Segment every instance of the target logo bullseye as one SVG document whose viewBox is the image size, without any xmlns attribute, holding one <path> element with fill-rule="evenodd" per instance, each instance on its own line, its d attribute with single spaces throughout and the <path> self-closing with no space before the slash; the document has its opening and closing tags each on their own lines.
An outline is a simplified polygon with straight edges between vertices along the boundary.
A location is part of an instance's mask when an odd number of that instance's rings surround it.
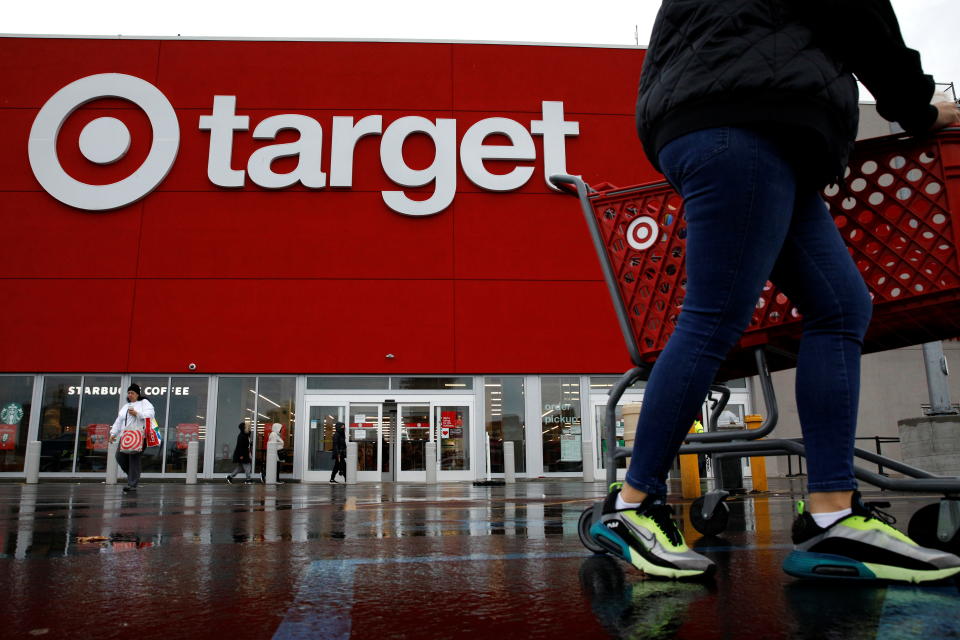
<svg viewBox="0 0 960 640">
<path fill-rule="evenodd" d="M 649 248 L 657 241 L 659 234 L 659 228 L 656 221 L 652 218 L 648 216 L 643 216 L 634 220 L 629 226 L 627 230 L 627 241 L 632 248 L 639 251 L 643 251 Z"/>
<path fill-rule="evenodd" d="M 120 449 L 125 451 L 138 450 L 142 449 L 143 437 L 143 432 L 136 430 L 128 430 L 122 432 L 119 443 L 120 443 Z"/>
<path fill-rule="evenodd" d="M 155 86 L 139 78 L 125 74 L 107 73 L 89 76 L 75 81 L 58 91 L 44 104 L 32 125 L 28 147 L 30 165 L 36 178 L 47 192 L 65 204 L 89 211 L 104 211 L 128 205 L 147 195 L 160 184 L 172 167 L 178 151 L 180 134 L 179 125 L 172 105 Z M 74 179 L 63 169 L 56 152 L 57 140 L 62 125 L 77 109 L 94 100 L 112 97 L 124 99 L 134 103 L 148 115 L 153 134 L 153 144 L 144 162 L 129 176 L 115 183 L 103 185 L 90 185 Z M 130 147 L 130 132 L 124 123 L 113 117 L 101 117 L 90 122 L 82 130 L 79 141 L 80 152 L 88 161 L 101 165 L 115 162 L 125 156 Z"/>
</svg>

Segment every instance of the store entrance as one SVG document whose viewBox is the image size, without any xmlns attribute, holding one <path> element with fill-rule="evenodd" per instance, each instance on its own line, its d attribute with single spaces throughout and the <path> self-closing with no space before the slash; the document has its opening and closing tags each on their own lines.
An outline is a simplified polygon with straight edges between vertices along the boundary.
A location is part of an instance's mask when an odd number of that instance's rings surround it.
<svg viewBox="0 0 960 640">
<path fill-rule="evenodd" d="M 444 396 L 389 398 L 362 396 L 327 398 L 308 396 L 307 404 L 310 421 L 308 448 L 303 475 L 305 482 L 327 482 L 333 466 L 333 425 L 337 422 L 345 422 L 348 441 L 357 443 L 358 482 L 425 482 L 428 462 L 428 443 L 436 443 L 435 456 L 431 461 L 438 467 L 438 481 L 473 480 L 475 466 L 470 442 L 473 413 L 473 396 Z"/>
</svg>

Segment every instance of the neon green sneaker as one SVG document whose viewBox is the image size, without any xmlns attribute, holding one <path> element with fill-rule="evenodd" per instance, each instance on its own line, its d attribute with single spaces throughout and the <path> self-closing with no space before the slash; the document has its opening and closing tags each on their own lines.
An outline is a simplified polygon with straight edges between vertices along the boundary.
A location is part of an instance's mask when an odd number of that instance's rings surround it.
<svg viewBox="0 0 960 640">
<path fill-rule="evenodd" d="M 648 496 L 638 509 L 616 510 L 616 499 L 623 483 L 613 483 L 604 504 L 601 518 L 591 526 L 590 533 L 598 544 L 648 575 L 676 579 L 701 577 L 711 574 L 716 567 L 711 560 L 693 551 L 685 544 L 682 534 L 672 518 L 673 511 L 659 496 Z"/>
<path fill-rule="evenodd" d="M 794 577 L 866 580 L 881 580 L 914 583 L 942 580 L 960 573 L 960 558 L 947 552 L 920 546 L 903 533 L 891 526 L 896 519 L 878 509 L 890 503 L 863 503 L 859 492 L 854 492 L 851 505 L 852 513 L 824 529 L 818 526 L 802 501 L 797 504 L 798 516 L 793 525 L 792 536 L 795 549 L 784 561 L 783 570 Z"/>
</svg>

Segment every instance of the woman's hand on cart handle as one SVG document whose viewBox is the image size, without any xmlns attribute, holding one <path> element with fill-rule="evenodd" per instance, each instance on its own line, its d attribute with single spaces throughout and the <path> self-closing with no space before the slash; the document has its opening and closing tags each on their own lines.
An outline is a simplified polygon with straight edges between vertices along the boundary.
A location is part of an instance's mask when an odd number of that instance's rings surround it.
<svg viewBox="0 0 960 640">
<path fill-rule="evenodd" d="M 960 126 L 960 105 L 951 101 L 946 102 L 941 102 L 934 105 L 938 111 L 938 116 L 932 128 L 934 130 L 938 130 L 950 127 L 955 127 Z"/>
</svg>

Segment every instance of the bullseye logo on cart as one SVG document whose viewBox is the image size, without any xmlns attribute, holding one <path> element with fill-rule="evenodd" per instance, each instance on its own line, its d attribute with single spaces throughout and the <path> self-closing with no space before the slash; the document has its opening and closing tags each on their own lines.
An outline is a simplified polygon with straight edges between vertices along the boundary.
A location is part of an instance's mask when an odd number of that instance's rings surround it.
<svg viewBox="0 0 960 640">
<path fill-rule="evenodd" d="M 425 216 L 439 213 L 452 203 L 457 191 L 457 162 L 473 185 L 490 192 L 505 192 L 519 189 L 531 179 L 538 153 L 533 136 L 542 137 L 544 180 L 554 173 L 566 173 L 566 138 L 579 135 L 579 122 L 565 120 L 562 101 L 541 101 L 541 118 L 531 120 L 528 126 L 510 118 L 492 117 L 475 122 L 465 132 L 457 146 L 457 119 L 404 116 L 383 127 L 383 115 L 367 115 L 355 121 L 353 116 L 332 116 L 329 161 L 325 168 L 322 155 L 323 125 L 315 119 L 298 113 L 268 116 L 253 127 L 252 139 L 273 141 L 281 131 L 296 131 L 298 140 L 259 147 L 247 158 L 245 169 L 233 168 L 233 141 L 236 134 L 250 129 L 250 116 L 239 113 L 237 95 L 215 95 L 210 112 L 199 117 L 198 129 L 209 132 L 207 176 L 214 185 L 224 188 L 243 188 L 247 179 L 263 188 L 277 190 L 299 185 L 315 190 L 330 188 L 349 189 L 353 186 L 356 143 L 368 136 L 380 136 L 379 157 L 385 175 L 398 186 L 412 188 L 433 186 L 424 193 L 409 194 L 402 190 L 383 190 L 380 195 L 391 210 L 410 216 Z M 126 206 L 150 194 L 166 178 L 178 155 L 181 130 L 173 106 L 158 88 L 142 79 L 126 74 L 107 73 L 82 77 L 59 90 L 42 106 L 32 125 L 28 145 L 29 161 L 34 174 L 45 191 L 65 204 L 85 211 L 106 211 Z M 152 129 L 152 145 L 141 165 L 127 177 L 109 184 L 89 184 L 75 179 L 63 168 L 57 155 L 57 140 L 62 126 L 79 107 L 101 98 L 119 98 L 131 102 L 145 113 Z M 86 124 L 79 135 L 79 150 L 86 160 L 97 165 L 108 165 L 122 159 L 130 149 L 131 135 L 125 123 L 114 117 L 99 117 Z M 435 150 L 433 162 L 426 168 L 413 168 L 404 161 L 403 145 L 414 134 L 429 137 Z M 298 162 L 292 171 L 278 174 L 271 169 L 274 160 L 293 157 Z M 515 163 L 507 173 L 492 173 L 484 163 L 489 160 Z M 508 140 L 507 144 L 486 144 L 489 136 Z"/>
</svg>

